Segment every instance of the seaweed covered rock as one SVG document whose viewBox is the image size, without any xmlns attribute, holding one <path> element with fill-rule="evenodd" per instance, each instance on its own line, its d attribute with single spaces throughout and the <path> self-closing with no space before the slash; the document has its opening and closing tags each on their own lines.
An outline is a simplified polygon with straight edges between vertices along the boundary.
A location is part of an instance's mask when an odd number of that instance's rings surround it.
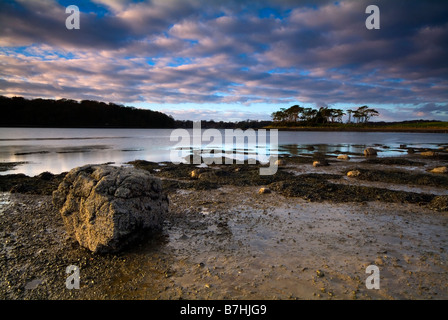
<svg viewBox="0 0 448 320">
<path fill-rule="evenodd" d="M 364 156 L 376 156 L 377 154 L 377 150 L 373 148 L 369 147 L 365 149 L 364 152 Z"/>
<path fill-rule="evenodd" d="M 430 208 L 437 211 L 448 211 L 448 197 L 447 195 L 443 195 L 441 196 L 436 196 L 429 204 L 429 208 Z"/>
<path fill-rule="evenodd" d="M 53 204 L 61 213 L 67 233 L 78 241 L 80 245 L 89 249 L 93 252 L 115 252 L 152 230 L 159 229 L 168 210 L 168 197 L 163 193 L 161 181 L 144 170 L 128 167 L 117 167 L 102 165 L 89 165 L 72 169 L 60 184 L 57 190 L 53 192 Z"/>
</svg>

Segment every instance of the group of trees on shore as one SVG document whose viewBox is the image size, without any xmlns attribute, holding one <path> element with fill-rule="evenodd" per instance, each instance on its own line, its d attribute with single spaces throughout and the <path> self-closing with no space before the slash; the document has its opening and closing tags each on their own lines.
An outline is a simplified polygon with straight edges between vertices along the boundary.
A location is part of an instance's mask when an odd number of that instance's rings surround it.
<svg viewBox="0 0 448 320">
<path fill-rule="evenodd" d="M 54 99 L 33 99 L 29 100 L 22 97 L 15 97 L 9 98 L 4 96 L 0 96 L 0 109 L 1 113 L 0 122 L 0 126 L 5 127 L 65 127 L 76 128 L 91 127 L 104 128 L 111 127 L 140 128 L 175 128 L 175 121 L 172 117 L 160 112 L 114 104 L 90 100 L 83 100 L 79 102 L 74 100 L 66 99 L 52 100 Z"/>
<path fill-rule="evenodd" d="M 302 107 L 298 105 L 294 105 L 288 108 L 282 108 L 278 111 L 272 113 L 271 116 L 274 122 L 279 123 L 293 123 L 314 124 L 337 123 L 342 123 L 342 117 L 348 114 L 348 119 L 347 123 L 352 123 L 352 121 L 358 123 L 367 123 L 372 117 L 380 115 L 378 111 L 367 106 L 363 106 L 359 107 L 355 110 L 348 110 L 345 112 L 341 109 L 335 109 L 326 107 L 322 107 L 318 109 L 309 108 Z"/>
</svg>

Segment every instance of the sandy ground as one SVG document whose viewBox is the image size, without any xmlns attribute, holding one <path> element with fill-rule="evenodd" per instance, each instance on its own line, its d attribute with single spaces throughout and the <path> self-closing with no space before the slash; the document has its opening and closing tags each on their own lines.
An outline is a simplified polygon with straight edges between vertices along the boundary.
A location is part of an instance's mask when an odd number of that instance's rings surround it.
<svg viewBox="0 0 448 320">
<path fill-rule="evenodd" d="M 448 213 L 434 211 L 412 204 L 385 203 L 380 201 L 356 203 L 311 202 L 298 198 L 288 198 L 276 193 L 258 194 L 259 187 L 225 186 L 217 189 L 203 191 L 180 189 L 170 195 L 170 214 L 161 233 L 151 236 L 144 242 L 117 255 L 94 255 L 79 246 L 66 236 L 59 215 L 51 205 L 51 197 L 43 196 L 3 193 L 0 198 L 1 299 L 448 299 L 447 233 Z M 68 290 L 65 285 L 66 277 L 65 268 L 72 264 L 80 267 L 81 289 Z M 377 265 L 380 271 L 380 290 L 366 288 L 366 268 L 370 265 Z"/>
<path fill-rule="evenodd" d="M 260 187 L 253 176 L 253 185 L 224 184 L 217 188 L 192 188 L 185 184 L 169 190 L 170 210 L 161 232 L 149 235 L 145 240 L 117 254 L 94 255 L 66 235 L 61 217 L 52 204 L 51 195 L 0 192 L 0 299 L 351 299 L 448 299 L 448 211 L 435 211 L 426 203 L 402 203 L 402 197 L 387 203 L 379 196 L 391 190 L 447 196 L 446 178 L 428 173 L 431 168 L 447 164 L 447 158 L 431 160 L 411 155 L 409 159 L 421 161 L 425 165 L 377 165 L 354 159 L 348 162 L 335 160 L 327 167 L 313 167 L 310 161 L 290 162 L 282 170 L 297 179 L 303 174 L 333 174 L 336 178 L 324 178 L 338 186 L 365 186 L 384 189 L 375 194 L 376 201 L 362 201 L 369 189 L 361 190 L 356 202 L 329 197 L 332 201 L 308 201 L 307 197 L 287 197 L 276 191 L 264 194 L 257 193 Z M 387 174 L 394 174 L 400 179 L 387 182 L 345 177 L 347 169 L 358 167 L 367 170 L 379 170 L 377 177 L 387 178 Z M 23 180 L 19 187 L 12 187 L 17 191 L 47 191 L 54 187 L 52 178 L 44 176 L 33 179 Z M 80 288 L 68 290 L 66 286 L 66 267 L 76 265 L 80 271 Z M 380 289 L 368 289 L 366 267 L 376 265 L 380 273 Z M 406 182 L 407 172 L 427 175 L 420 183 Z M 190 171 L 181 169 L 175 177 L 188 182 Z M 406 173 L 398 175 L 391 170 L 401 170 Z M 11 177 L 9 182 L 15 185 L 17 177 Z M 233 173 L 238 180 L 242 172 Z M 215 175 L 207 177 L 212 183 Z M 315 188 L 325 193 L 326 188 Z M 161 175 L 164 180 L 173 178 Z M 164 173 L 159 168 L 154 173 Z M 443 181 L 441 186 L 433 181 Z"/>
</svg>

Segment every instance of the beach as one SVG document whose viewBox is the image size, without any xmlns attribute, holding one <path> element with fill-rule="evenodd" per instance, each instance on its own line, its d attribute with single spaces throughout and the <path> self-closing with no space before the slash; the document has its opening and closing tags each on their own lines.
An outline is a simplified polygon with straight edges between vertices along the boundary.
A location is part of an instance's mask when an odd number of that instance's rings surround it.
<svg viewBox="0 0 448 320">
<path fill-rule="evenodd" d="M 212 165 L 202 169 L 199 178 L 190 176 L 196 165 L 174 165 L 135 160 L 132 165 L 149 171 L 161 178 L 170 203 L 169 213 L 160 232 L 149 234 L 144 240 L 116 254 L 93 254 L 66 235 L 60 215 L 52 204 L 51 190 L 63 178 L 58 175 L 43 175 L 29 179 L 39 180 L 39 187 L 19 189 L 1 193 L 1 267 L 0 298 L 5 299 L 219 299 L 363 299 L 446 299 L 448 295 L 447 249 L 448 240 L 447 175 L 428 172 L 432 168 L 446 165 L 446 152 L 440 150 L 435 157 L 424 157 L 419 153 L 393 158 L 370 158 L 355 162 L 326 157 L 329 166 L 313 167 L 314 157 L 286 157 L 276 175 L 264 177 L 257 175 L 260 165 Z M 71 264 L 80 268 L 80 289 L 66 288 L 67 268 Z M 366 268 L 371 265 L 377 266 L 380 273 L 380 289 L 368 289 Z M 349 170 L 358 170 L 362 174 L 357 177 L 346 177 Z M 265 193 L 258 192 L 263 187 L 270 190 Z"/>
</svg>

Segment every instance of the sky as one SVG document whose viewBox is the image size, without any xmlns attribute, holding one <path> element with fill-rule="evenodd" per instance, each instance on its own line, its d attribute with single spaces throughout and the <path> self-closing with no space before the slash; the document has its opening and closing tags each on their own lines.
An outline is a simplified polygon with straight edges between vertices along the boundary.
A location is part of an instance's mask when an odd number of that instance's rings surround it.
<svg viewBox="0 0 448 320">
<path fill-rule="evenodd" d="M 0 95 L 58 99 L 65 98 L 79 100 L 90 99 L 161 111 L 179 120 L 213 120 L 217 121 L 270 120 L 272 112 L 294 105 L 317 108 L 324 106 L 346 110 L 366 105 L 381 112 L 375 121 L 394 121 L 424 119 L 448 120 L 448 1 L 384 0 L 342 0 L 338 1 L 278 0 L 243 1 L 239 0 L 80 0 L 0 0 Z M 66 22 L 70 15 L 65 8 L 75 4 L 80 10 L 80 29 L 67 29 Z M 366 29 L 366 20 L 372 14 L 365 9 L 372 4 L 379 8 L 379 29 Z"/>
</svg>

